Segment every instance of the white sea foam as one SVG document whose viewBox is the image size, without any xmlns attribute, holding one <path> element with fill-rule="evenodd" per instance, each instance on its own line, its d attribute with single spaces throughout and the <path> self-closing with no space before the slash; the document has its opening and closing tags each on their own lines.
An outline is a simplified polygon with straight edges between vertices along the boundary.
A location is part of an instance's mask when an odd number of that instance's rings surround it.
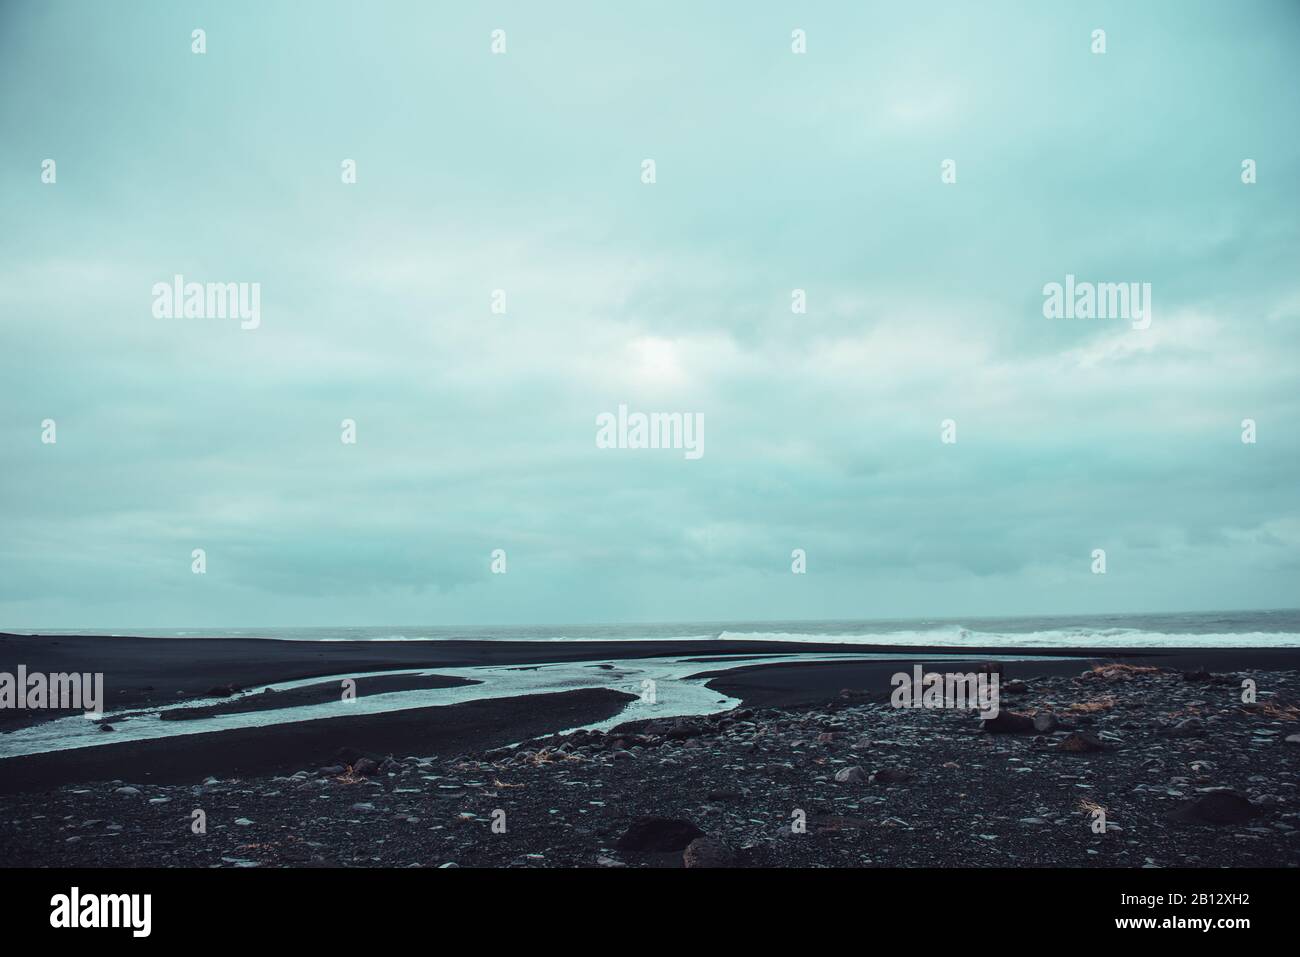
<svg viewBox="0 0 1300 957">
<path fill-rule="evenodd" d="M 858 634 L 829 634 L 774 632 L 722 632 L 718 637 L 723 640 L 885 646 L 965 647 L 978 648 L 1057 648 L 1061 649 L 1126 648 L 1219 648 L 1224 649 L 1300 647 L 1300 634 L 1272 632 L 1194 634 L 1152 632 L 1133 629 L 1065 629 L 1018 633 L 995 633 L 971 631 L 958 627 L 917 631 L 900 631 Z"/>
</svg>

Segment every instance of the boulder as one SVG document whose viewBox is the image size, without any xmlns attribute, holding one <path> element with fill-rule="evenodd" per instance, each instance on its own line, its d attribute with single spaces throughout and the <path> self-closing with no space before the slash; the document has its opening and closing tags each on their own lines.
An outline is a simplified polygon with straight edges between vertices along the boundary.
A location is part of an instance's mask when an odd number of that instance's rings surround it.
<svg viewBox="0 0 1300 957">
<path fill-rule="evenodd" d="M 707 734 L 707 729 L 699 723 L 682 718 L 675 719 L 653 719 L 646 724 L 643 730 L 644 734 L 661 736 L 673 740 L 682 740 Z"/>
<path fill-rule="evenodd" d="M 1201 735 L 1205 732 L 1205 724 L 1200 718 L 1190 717 L 1174 724 L 1165 726 L 1157 729 L 1156 733 L 1161 736 L 1172 737 L 1189 737 Z"/>
<path fill-rule="evenodd" d="M 1178 823 L 1220 825 L 1245 823 L 1257 816 L 1259 812 L 1244 796 L 1232 791 L 1219 791 L 1202 795 L 1166 815 L 1168 819 Z"/>
<path fill-rule="evenodd" d="M 1095 735 L 1086 731 L 1076 731 L 1071 733 L 1065 738 L 1061 740 L 1058 746 L 1059 750 L 1076 753 L 1096 752 L 1106 750 L 1106 745 Z"/>
<path fill-rule="evenodd" d="M 1034 714 L 1033 721 L 1034 731 L 1047 734 L 1052 733 L 1060 728 L 1061 722 L 1054 712 L 1045 711 Z"/>
<path fill-rule="evenodd" d="M 1001 710 L 996 717 L 982 720 L 982 730 L 993 733 L 1026 733 L 1035 731 L 1034 720 L 1024 714 L 1005 710 Z"/>
<path fill-rule="evenodd" d="M 723 868 L 736 866 L 738 862 L 735 854 L 731 849 L 721 842 L 707 836 L 694 839 L 688 844 L 683 853 L 683 865 L 688 868 Z"/>
<path fill-rule="evenodd" d="M 887 768 L 878 770 L 870 777 L 873 783 L 883 784 L 900 783 L 910 780 L 913 776 L 911 772 L 903 769 L 893 769 Z"/>
<path fill-rule="evenodd" d="M 695 839 L 706 836 L 704 832 L 688 820 L 653 817 L 646 817 L 634 820 L 614 845 L 620 852 L 635 851 L 663 852 L 682 851 Z"/>
</svg>

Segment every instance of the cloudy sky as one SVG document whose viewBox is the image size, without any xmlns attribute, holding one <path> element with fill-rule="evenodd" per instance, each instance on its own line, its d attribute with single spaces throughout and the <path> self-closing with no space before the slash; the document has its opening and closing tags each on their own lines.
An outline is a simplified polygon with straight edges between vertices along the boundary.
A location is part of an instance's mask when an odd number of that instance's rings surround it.
<svg viewBox="0 0 1300 957">
<path fill-rule="evenodd" d="M 217 4 L 50 2 L 0 6 L 0 629 L 834 618 L 1294 607 L 1300 578 L 1300 138 L 1297 134 L 1300 7 L 1290 2 L 940 5 L 791 4 Z M 596 448 L 595 417 L 618 407 L 704 414 L 706 454 Z M 1044 319 L 1044 283 L 1079 280 L 1151 282 L 1154 321 L 1141 332 L 1122 320 Z M 179 273 L 195 281 L 261 283 L 261 325 L 153 316 L 151 287 Z M 808 574 L 790 573 L 793 548 L 807 550 Z M 207 574 L 191 574 L 192 549 L 207 550 Z M 1094 548 L 1107 550 L 1107 575 L 1090 573 Z M 508 574 L 489 572 L 494 548 L 507 552 Z M 356 445 L 339 440 L 342 419 L 357 421 Z M 794 288 L 807 290 L 807 314 L 790 312 Z M 506 290 L 506 315 L 490 312 L 492 289 Z M 1256 419 L 1258 442 L 1242 444 L 1242 419 Z M 940 442 L 941 420 L 956 420 L 957 443 Z M 793 29 L 806 30 L 807 54 L 791 53 Z M 1258 183 L 1241 183 L 1244 158 L 1256 160 Z M 192 29 L 206 29 L 207 53 L 192 53 Z M 505 30 L 506 54 L 491 54 L 492 30 Z M 941 183 L 942 160 L 955 160 L 957 183 Z M 57 182 L 42 183 L 42 160 L 56 160 Z M 42 443 L 42 420 L 56 421 L 57 443 Z M 356 160 L 357 183 L 342 183 L 343 160 Z M 1090 52 L 1096 28 L 1106 30 L 1106 53 Z"/>
</svg>

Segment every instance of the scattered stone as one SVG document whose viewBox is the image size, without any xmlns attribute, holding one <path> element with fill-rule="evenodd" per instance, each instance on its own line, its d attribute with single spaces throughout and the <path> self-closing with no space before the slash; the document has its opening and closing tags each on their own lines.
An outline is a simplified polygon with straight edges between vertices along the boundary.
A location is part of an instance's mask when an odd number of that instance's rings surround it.
<svg viewBox="0 0 1300 957">
<path fill-rule="evenodd" d="M 744 796 L 740 791 L 727 789 L 710 790 L 707 795 L 708 801 L 728 802 L 741 800 Z"/>
<path fill-rule="evenodd" d="M 1169 737 L 1185 737 L 1198 736 L 1205 733 L 1205 724 L 1200 718 L 1192 717 L 1182 720 L 1172 725 L 1167 725 L 1157 729 L 1156 734 Z"/>
<path fill-rule="evenodd" d="M 359 775 L 366 776 L 374 775 L 379 772 L 380 766 L 378 762 L 366 757 L 360 757 L 351 766 L 353 772 Z"/>
</svg>

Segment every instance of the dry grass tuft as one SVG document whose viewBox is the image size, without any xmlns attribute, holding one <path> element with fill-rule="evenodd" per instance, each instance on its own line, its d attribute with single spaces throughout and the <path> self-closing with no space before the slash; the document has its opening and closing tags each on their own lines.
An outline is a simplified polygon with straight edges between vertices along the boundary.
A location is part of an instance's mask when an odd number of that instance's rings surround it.
<svg viewBox="0 0 1300 957">
<path fill-rule="evenodd" d="M 1095 664 L 1091 670 L 1093 676 L 1112 681 L 1117 680 L 1128 680 L 1137 675 L 1158 673 L 1160 669 L 1154 666 L 1142 666 L 1119 663 Z"/>
<path fill-rule="evenodd" d="M 1111 709 L 1116 705 L 1116 699 L 1112 696 L 1107 696 L 1097 700 L 1084 702 L 1077 702 L 1070 705 L 1064 710 L 1076 714 L 1083 713 L 1095 713 Z"/>
<path fill-rule="evenodd" d="M 548 748 L 543 748 L 530 756 L 526 762 L 535 765 L 550 764 L 565 761 L 575 762 L 582 760 L 580 755 L 555 751 Z"/>
<path fill-rule="evenodd" d="M 1293 705 L 1279 705 L 1273 702 L 1265 702 L 1257 707 L 1253 713 L 1265 715 L 1270 718 L 1288 721 L 1300 720 L 1300 707 Z"/>
</svg>

